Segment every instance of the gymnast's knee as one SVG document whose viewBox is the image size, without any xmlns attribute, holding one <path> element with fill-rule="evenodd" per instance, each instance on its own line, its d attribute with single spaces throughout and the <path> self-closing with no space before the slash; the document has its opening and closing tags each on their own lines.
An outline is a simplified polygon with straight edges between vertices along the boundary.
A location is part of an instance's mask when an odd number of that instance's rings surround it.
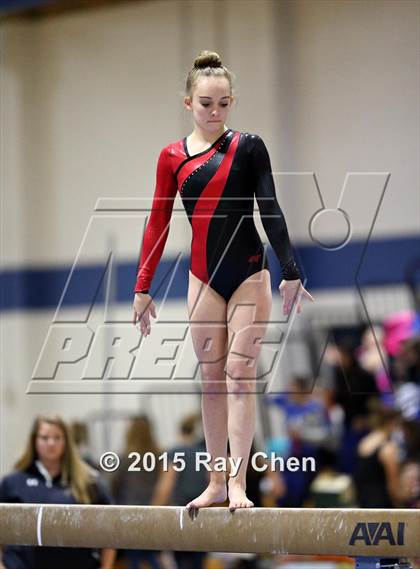
<svg viewBox="0 0 420 569">
<path fill-rule="evenodd" d="M 201 374 L 201 387 L 202 393 L 208 397 L 215 398 L 221 394 L 226 394 L 227 390 L 226 385 L 226 380 L 224 371 L 217 370 L 211 369 L 211 365 L 209 369 L 202 369 Z"/>
<path fill-rule="evenodd" d="M 235 362 L 228 363 L 226 375 L 227 384 L 229 393 L 234 393 L 239 394 L 253 392 L 255 388 L 255 369 L 246 364 L 246 363 L 234 361 Z"/>
</svg>

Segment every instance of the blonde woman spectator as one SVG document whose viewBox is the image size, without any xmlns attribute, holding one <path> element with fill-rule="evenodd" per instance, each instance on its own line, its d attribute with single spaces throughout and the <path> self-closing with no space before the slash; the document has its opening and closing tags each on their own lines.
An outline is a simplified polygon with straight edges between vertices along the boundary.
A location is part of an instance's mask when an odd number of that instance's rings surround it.
<svg viewBox="0 0 420 569">
<path fill-rule="evenodd" d="M 112 502 L 111 496 L 100 479 L 98 473 L 81 458 L 68 425 L 59 417 L 40 416 L 35 419 L 23 453 L 14 466 L 14 472 L 4 477 L 0 484 L 0 502 L 15 503 L 95 504 L 108 504 Z M 0 555 L 0 569 L 73 569 L 77 567 L 85 569 L 112 569 L 115 557 L 115 550 L 111 549 L 98 550 L 85 548 L 41 547 L 23 546 L 5 546 Z"/>
</svg>

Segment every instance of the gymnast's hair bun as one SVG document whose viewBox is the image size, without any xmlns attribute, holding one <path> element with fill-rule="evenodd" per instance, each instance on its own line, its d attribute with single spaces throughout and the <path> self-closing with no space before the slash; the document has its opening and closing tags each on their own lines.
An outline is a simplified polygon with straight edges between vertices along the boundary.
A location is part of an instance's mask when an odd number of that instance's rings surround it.
<svg viewBox="0 0 420 569">
<path fill-rule="evenodd" d="M 194 60 L 194 69 L 202 69 L 207 67 L 211 67 L 215 68 L 219 67 L 223 67 L 222 61 L 218 53 L 210 51 L 204 50 L 199 53 L 198 57 Z"/>
</svg>

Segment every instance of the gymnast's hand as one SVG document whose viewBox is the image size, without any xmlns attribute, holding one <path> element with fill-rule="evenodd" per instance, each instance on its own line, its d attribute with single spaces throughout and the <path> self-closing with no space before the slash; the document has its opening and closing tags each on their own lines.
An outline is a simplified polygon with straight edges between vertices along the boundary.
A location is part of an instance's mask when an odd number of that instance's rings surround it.
<svg viewBox="0 0 420 569">
<path fill-rule="evenodd" d="M 134 312 L 133 323 L 135 326 L 139 321 L 140 325 L 139 327 L 141 332 L 145 336 L 149 336 L 151 328 L 150 321 L 150 315 L 154 318 L 156 318 L 156 308 L 151 296 L 148 294 L 136 293 L 134 298 L 133 305 Z"/>
<path fill-rule="evenodd" d="M 309 299 L 314 303 L 314 299 L 312 296 L 303 286 L 299 278 L 295 280 L 282 280 L 282 281 L 279 287 L 280 295 L 283 299 L 283 314 L 287 315 L 290 313 L 293 303 L 297 301 L 297 312 L 300 313 L 301 311 L 301 298 L 305 297 Z"/>
</svg>

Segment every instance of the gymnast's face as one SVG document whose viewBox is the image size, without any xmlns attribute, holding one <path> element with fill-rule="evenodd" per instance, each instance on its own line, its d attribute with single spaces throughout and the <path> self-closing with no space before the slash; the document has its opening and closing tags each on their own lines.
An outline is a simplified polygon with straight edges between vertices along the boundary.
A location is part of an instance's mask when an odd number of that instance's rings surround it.
<svg viewBox="0 0 420 569">
<path fill-rule="evenodd" d="M 192 112 L 195 125 L 201 130 L 209 134 L 223 131 L 225 122 L 232 104 L 233 98 L 230 94 L 229 82 L 225 77 L 205 76 L 199 78 L 193 90 L 192 97 L 185 97 L 184 102 L 186 108 Z"/>
<path fill-rule="evenodd" d="M 59 462 L 64 454 L 65 446 L 65 436 L 61 429 L 56 425 L 45 422 L 41 422 L 37 434 L 35 444 L 36 442 L 36 452 L 40 461 L 46 463 L 50 463 Z"/>
</svg>

